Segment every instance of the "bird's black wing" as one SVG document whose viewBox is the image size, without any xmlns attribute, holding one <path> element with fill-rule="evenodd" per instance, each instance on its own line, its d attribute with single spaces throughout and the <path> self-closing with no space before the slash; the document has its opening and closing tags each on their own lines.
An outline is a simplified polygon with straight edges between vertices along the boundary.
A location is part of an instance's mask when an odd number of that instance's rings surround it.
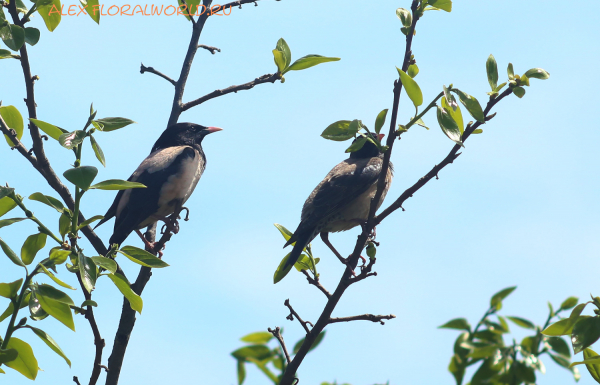
<svg viewBox="0 0 600 385">
<path fill-rule="evenodd" d="M 171 176 L 177 174 L 184 159 L 198 156 L 193 148 L 186 146 L 172 147 L 154 152 L 143 161 L 129 180 L 143 184 L 147 187 L 120 191 L 108 212 L 116 216 L 114 232 L 110 240 L 111 244 L 116 243 L 121 244 L 129 235 L 133 231 L 140 228 L 141 224 L 157 212 L 159 208 L 158 204 L 162 188 Z"/>
<path fill-rule="evenodd" d="M 287 242 L 286 246 L 296 241 L 310 236 L 306 232 L 313 232 L 314 228 L 323 220 L 339 211 L 347 204 L 351 202 L 369 189 L 377 180 L 381 171 L 381 160 L 377 157 L 368 159 L 346 160 L 335 166 L 317 187 L 313 191 L 304 204 L 301 222 L 294 234 Z"/>
</svg>

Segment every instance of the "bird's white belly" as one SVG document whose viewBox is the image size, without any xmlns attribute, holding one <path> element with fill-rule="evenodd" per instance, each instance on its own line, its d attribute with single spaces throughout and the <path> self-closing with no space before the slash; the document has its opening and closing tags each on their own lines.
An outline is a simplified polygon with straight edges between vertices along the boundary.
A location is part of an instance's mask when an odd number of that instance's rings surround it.
<svg viewBox="0 0 600 385">
<path fill-rule="evenodd" d="M 179 172 L 169 177 L 161 189 L 158 203 L 159 209 L 155 216 L 162 217 L 167 216 L 173 212 L 176 202 L 185 203 L 192 193 L 198 182 L 202 173 L 201 158 L 198 154 L 193 158 L 188 158 L 182 161 Z"/>
</svg>

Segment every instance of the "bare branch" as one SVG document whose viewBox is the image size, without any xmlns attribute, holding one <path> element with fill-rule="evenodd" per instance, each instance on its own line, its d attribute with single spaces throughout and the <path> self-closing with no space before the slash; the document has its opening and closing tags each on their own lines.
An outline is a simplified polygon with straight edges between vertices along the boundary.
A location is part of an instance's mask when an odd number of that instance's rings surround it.
<svg viewBox="0 0 600 385">
<path fill-rule="evenodd" d="M 305 270 L 301 270 L 301 271 L 306 277 L 308 282 L 316 287 L 329 299 L 331 295 L 320 282 L 318 278 L 319 277 L 315 278 L 311 277 L 309 273 Z"/>
<path fill-rule="evenodd" d="M 221 49 L 220 49 L 216 47 L 209 46 L 201 44 L 197 46 L 199 47 L 197 48 L 203 48 L 209 51 L 210 51 L 214 56 L 215 52 L 221 52 Z"/>
<path fill-rule="evenodd" d="M 182 111 L 185 111 L 191 108 L 201 104 L 205 102 L 214 98 L 219 97 L 231 93 L 236 93 L 242 90 L 248 90 L 253 88 L 257 85 L 265 83 L 273 83 L 277 80 L 281 79 L 281 75 L 277 73 L 273 74 L 267 74 L 259 77 L 250 82 L 244 84 L 231 86 L 227 88 L 220 90 L 216 90 L 202 97 L 187 103 L 183 104 Z"/>
<path fill-rule="evenodd" d="M 81 385 L 79 381 L 77 376 L 73 376 L 73 380 L 77 385 Z"/>
<path fill-rule="evenodd" d="M 279 342 L 285 355 L 288 365 L 291 361 L 291 360 L 286 346 L 283 337 L 280 332 L 280 327 L 276 327 L 275 331 L 274 329 L 268 328 L 268 330 Z"/>
<path fill-rule="evenodd" d="M 39 171 L 38 167 L 37 160 L 26 148 L 18 139 L 16 131 L 10 129 L 6 123 L 0 115 L 0 129 L 4 135 L 10 138 L 14 145 L 11 149 L 15 149 L 29 161 L 35 169 Z"/>
<path fill-rule="evenodd" d="M 377 272 L 371 272 L 372 268 L 376 261 L 375 257 L 371 258 L 369 262 L 366 266 L 361 266 L 362 270 L 360 274 L 355 277 L 352 277 L 349 279 L 350 285 L 372 276 L 377 276 Z"/>
<path fill-rule="evenodd" d="M 260 1 L 258 0 L 237 0 L 239 1 L 235 1 L 228 3 L 227 3 L 221 6 L 220 10 L 224 10 L 229 8 L 236 7 L 236 6 L 240 9 L 242 9 L 242 5 L 250 3 L 254 3 L 255 6 L 258 6 L 257 1 Z M 277 0 L 275 1 L 279 1 L 281 0 Z"/>
<path fill-rule="evenodd" d="M 396 318 L 396 316 L 392 314 L 388 315 L 382 315 L 365 314 L 361 315 L 347 317 L 330 318 L 328 323 L 348 322 L 362 320 L 374 322 L 378 322 L 383 325 L 386 323 L 382 320 L 388 320 Z"/>
<path fill-rule="evenodd" d="M 285 299 L 284 305 L 288 307 L 290 311 L 290 314 L 286 317 L 288 320 L 293 321 L 295 316 L 296 318 L 305 330 L 308 335 L 310 332 L 309 327 L 308 329 L 307 324 L 310 324 L 312 328 L 314 326 L 311 322 L 307 321 L 303 321 L 302 319 L 295 310 L 294 310 L 289 301 L 289 299 Z"/>
<path fill-rule="evenodd" d="M 145 67 L 141 62 L 140 73 L 143 74 L 146 72 L 149 72 L 154 74 L 168 81 L 173 85 L 175 86 L 177 85 L 176 81 L 175 81 L 166 75 L 156 70 L 152 67 Z"/>
</svg>

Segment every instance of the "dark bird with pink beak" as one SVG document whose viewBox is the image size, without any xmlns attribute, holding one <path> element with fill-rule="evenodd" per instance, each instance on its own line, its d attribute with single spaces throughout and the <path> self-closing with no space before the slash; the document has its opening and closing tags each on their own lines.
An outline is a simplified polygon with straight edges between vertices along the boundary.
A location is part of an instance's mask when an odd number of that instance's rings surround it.
<svg viewBox="0 0 600 385">
<path fill-rule="evenodd" d="M 155 143 L 150 154 L 139 166 L 127 181 L 142 183 L 147 187 L 119 191 L 113 203 L 101 221 L 96 227 L 107 221 L 114 216 L 115 220 L 114 232 L 110 239 L 109 243 L 122 245 L 131 232 L 136 231 L 144 241 L 149 246 L 138 230 L 155 223 L 160 220 L 166 221 L 167 217 L 176 211 L 180 210 L 191 195 L 202 175 L 206 166 L 206 158 L 201 145 L 203 139 L 207 135 L 223 129 L 216 127 L 208 127 L 191 123 L 177 123 L 167 128 Z"/>
</svg>

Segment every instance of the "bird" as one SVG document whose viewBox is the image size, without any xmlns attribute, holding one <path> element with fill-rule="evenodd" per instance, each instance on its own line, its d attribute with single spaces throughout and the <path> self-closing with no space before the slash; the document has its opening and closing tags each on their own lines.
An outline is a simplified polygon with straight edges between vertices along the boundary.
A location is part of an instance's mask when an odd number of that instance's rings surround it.
<svg viewBox="0 0 600 385">
<path fill-rule="evenodd" d="M 282 279 L 296 262 L 304 249 L 319 233 L 324 242 L 341 261 L 346 262 L 329 241 L 328 236 L 329 232 L 337 232 L 349 230 L 360 224 L 364 224 L 368 218 L 371 202 L 376 193 L 378 179 L 382 171 L 383 154 L 373 142 L 367 140 L 361 149 L 350 154 L 349 158 L 336 165 L 316 187 L 305 201 L 302 211 L 300 224 L 284 246 L 294 245 L 281 274 L 275 276 L 275 283 Z M 385 186 L 378 204 L 377 209 L 381 205 L 389 189 L 393 176 L 393 166 L 391 161 L 385 177 Z M 382 139 L 384 134 L 369 134 L 374 139 Z M 362 138 L 358 136 L 353 143 Z"/>
<path fill-rule="evenodd" d="M 109 241 L 111 245 L 116 244 L 121 245 L 134 230 L 142 239 L 148 249 L 154 246 L 146 241 L 139 230 L 162 220 L 176 233 L 178 229 L 172 229 L 174 221 L 170 221 L 166 218 L 173 213 L 180 211 L 193 192 L 206 166 L 206 158 L 201 145 L 202 141 L 206 135 L 223 130 L 218 127 L 207 127 L 192 123 L 177 123 L 170 126 L 163 132 L 154 145 L 149 156 L 145 158 L 127 181 L 142 183 L 146 188 L 127 189 L 119 191 L 112 204 L 96 228 L 115 216 L 114 231 Z"/>
</svg>

